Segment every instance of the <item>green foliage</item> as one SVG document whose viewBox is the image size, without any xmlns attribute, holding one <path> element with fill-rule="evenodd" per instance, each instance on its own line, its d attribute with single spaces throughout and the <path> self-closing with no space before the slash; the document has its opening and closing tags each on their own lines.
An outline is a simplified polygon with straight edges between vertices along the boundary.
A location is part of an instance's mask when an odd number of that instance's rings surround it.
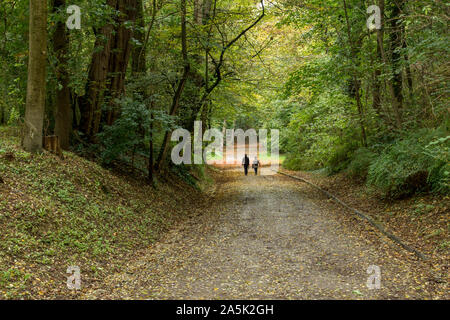
<svg viewBox="0 0 450 320">
<path fill-rule="evenodd" d="M 351 143 L 345 143 L 337 144 L 327 163 L 327 170 L 329 174 L 333 174 L 341 171 L 347 168 L 352 159 L 353 154 L 355 150 L 358 146 L 358 142 L 356 141 L 349 140 L 347 140 Z"/>
<path fill-rule="evenodd" d="M 144 98 L 141 94 L 137 93 L 136 94 L 137 88 L 131 85 L 129 86 L 136 91 L 132 91 L 129 96 L 125 96 L 115 101 L 115 106 L 121 110 L 119 118 L 110 126 L 105 126 L 102 131 L 97 135 L 99 142 L 96 148 L 100 150 L 99 155 L 101 161 L 104 165 L 108 165 L 117 160 L 131 164 L 139 169 L 146 170 L 147 168 L 146 162 L 148 157 L 151 128 L 151 123 L 157 123 L 159 127 L 164 129 L 158 132 L 153 128 L 153 141 L 155 142 L 164 133 L 166 129 L 170 130 L 176 128 L 176 118 L 168 116 L 164 111 L 158 110 L 150 110 L 149 106 L 155 97 Z M 158 151 L 158 144 L 155 150 Z"/>
<path fill-rule="evenodd" d="M 344 170 L 351 176 L 366 181 L 370 186 L 379 188 L 385 196 L 396 197 L 405 196 L 421 190 L 446 193 L 449 189 L 448 131 L 442 130 L 448 120 L 448 44 L 449 37 L 446 24 L 446 5 L 434 1 L 406 2 L 399 17 L 392 17 L 393 2 L 386 3 L 384 15 L 398 20 L 397 25 L 405 24 L 406 46 L 393 48 L 391 29 L 385 28 L 383 45 L 387 58 L 380 57 L 376 33 L 369 34 L 365 28 L 365 3 L 349 0 L 346 4 L 350 27 L 348 35 L 343 3 L 338 1 L 308 1 L 308 7 L 300 8 L 293 3 L 286 4 L 291 11 L 285 15 L 279 25 L 293 27 L 299 36 L 297 43 L 303 43 L 299 48 L 292 48 L 289 57 L 295 56 L 297 60 L 289 60 L 293 65 L 278 94 L 281 98 L 272 108 L 273 116 L 268 122 L 281 128 L 281 138 L 283 149 L 286 153 L 285 168 L 297 170 L 313 170 L 321 168 L 331 174 Z M 395 73 L 404 74 L 402 86 L 402 110 L 398 124 L 394 110 L 394 103 L 387 86 L 392 82 Z M 354 76 L 360 85 L 361 108 L 356 108 L 356 96 Z M 399 56 L 399 62 L 392 62 L 393 49 Z M 363 143 L 363 132 L 364 128 L 367 143 Z M 375 103 L 375 97 L 379 97 L 379 104 Z"/>
<path fill-rule="evenodd" d="M 11 107 L 13 108 L 10 110 L 8 121 L 7 124 L 10 125 L 17 125 L 20 119 L 20 114 L 16 108 L 15 107 Z"/>
<path fill-rule="evenodd" d="M 448 152 L 448 143 L 449 139 L 445 138 L 445 131 L 441 129 L 434 130 L 422 129 L 394 142 L 389 146 L 371 163 L 368 173 L 368 184 L 378 187 L 386 197 L 397 198 L 410 195 L 416 192 L 429 189 L 437 191 L 448 191 L 448 165 L 449 161 Z M 438 141 L 446 144 L 445 147 L 448 153 L 435 152 L 433 157 L 428 150 L 430 149 L 430 144 Z"/>
<path fill-rule="evenodd" d="M 198 182 L 201 180 L 195 176 L 200 175 L 203 179 L 204 175 L 204 167 L 202 166 L 193 166 L 193 167 L 183 164 L 179 164 L 181 165 L 171 166 L 171 171 L 174 173 L 184 181 L 188 184 L 198 189 L 199 189 Z"/>
<path fill-rule="evenodd" d="M 351 161 L 347 167 L 347 171 L 349 175 L 354 177 L 361 178 L 365 180 L 367 176 L 369 168 L 371 164 L 376 158 L 377 154 L 371 151 L 367 148 L 358 148 L 353 155 Z"/>
<path fill-rule="evenodd" d="M 286 140 L 285 147 L 288 151 L 287 157 L 283 165 L 289 169 L 302 170 L 313 170 L 325 167 L 329 167 L 329 173 L 334 173 L 343 169 L 348 163 L 353 151 L 358 148 L 359 140 L 358 135 L 354 128 L 355 123 L 351 116 L 354 107 L 339 87 L 335 87 L 333 90 L 327 91 L 320 90 L 312 100 L 308 103 L 296 104 L 294 108 L 291 108 L 291 120 L 286 128 L 283 129 L 281 136 Z"/>
<path fill-rule="evenodd" d="M 321 164 L 317 162 L 317 160 L 310 156 L 305 156 L 299 155 L 295 153 L 288 153 L 287 155 L 286 153 L 286 158 L 283 162 L 283 167 L 290 170 L 304 170 L 308 171 L 315 170 L 321 168 Z"/>
<path fill-rule="evenodd" d="M 450 144 L 450 135 L 446 135 L 448 136 L 438 138 L 429 143 L 425 148 L 424 153 L 429 156 L 434 160 L 433 165 L 429 170 L 430 171 L 428 179 L 429 184 L 432 186 L 434 191 L 440 192 L 444 193 L 450 191 L 450 154 L 449 150 Z"/>
<path fill-rule="evenodd" d="M 122 156 L 128 155 L 139 147 L 144 146 L 145 132 L 148 132 L 150 125 L 150 112 L 146 106 L 138 96 L 135 96 L 134 99 L 127 97 L 117 100 L 117 104 L 122 110 L 119 118 L 110 126 L 106 126 L 102 132 L 98 134 L 99 141 L 103 149 L 99 156 L 104 164 L 109 164 Z"/>
</svg>

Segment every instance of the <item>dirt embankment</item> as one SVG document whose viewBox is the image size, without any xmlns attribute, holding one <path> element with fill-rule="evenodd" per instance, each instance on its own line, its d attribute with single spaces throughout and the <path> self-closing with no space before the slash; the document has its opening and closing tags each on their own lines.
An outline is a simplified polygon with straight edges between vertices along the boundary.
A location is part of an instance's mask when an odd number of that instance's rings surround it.
<svg viewBox="0 0 450 320">
<path fill-rule="evenodd" d="M 71 153 L 64 153 L 64 161 L 49 153 L 33 156 L 24 152 L 18 147 L 19 141 L 5 128 L 0 128 L 0 175 L 3 181 L 0 185 L 0 299 L 67 298 L 76 298 L 85 290 L 102 282 L 106 275 L 122 270 L 128 262 L 139 256 L 140 251 L 151 245 L 175 224 L 189 216 L 202 211 L 205 195 L 185 183 L 175 175 L 168 177 L 166 182 L 160 182 L 156 190 L 141 180 L 114 173 Z M 81 272 L 82 286 L 81 292 L 72 291 L 67 289 L 68 266 L 78 266 Z"/>
</svg>

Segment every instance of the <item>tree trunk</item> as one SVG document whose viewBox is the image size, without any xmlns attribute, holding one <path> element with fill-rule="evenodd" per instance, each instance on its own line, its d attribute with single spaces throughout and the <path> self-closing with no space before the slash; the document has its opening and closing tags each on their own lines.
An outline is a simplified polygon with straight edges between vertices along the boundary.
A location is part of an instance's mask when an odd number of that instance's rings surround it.
<svg viewBox="0 0 450 320">
<path fill-rule="evenodd" d="M 88 81 L 85 95 L 81 97 L 79 103 L 81 115 L 80 129 L 87 138 L 91 139 L 98 133 L 101 116 L 101 108 L 106 88 L 106 82 L 110 57 L 113 26 L 109 24 L 102 27 L 98 30 L 93 30 L 96 35 L 96 39 L 94 47 L 94 51 L 89 69 Z M 115 9 L 117 0 L 108 0 L 106 4 Z M 101 51 L 97 49 L 102 48 Z"/>
<path fill-rule="evenodd" d="M 379 52 L 383 61 L 384 65 L 388 66 L 388 61 L 384 47 L 384 31 L 385 25 L 384 20 L 384 16 L 385 0 L 379 0 L 378 4 L 380 8 L 382 21 L 381 22 L 382 28 L 377 31 L 377 40 Z M 386 80 L 386 86 L 388 87 L 391 97 L 391 101 L 392 107 L 394 114 L 394 122 L 397 128 L 401 128 L 402 124 L 401 109 L 400 105 L 394 90 L 393 81 L 389 80 Z"/>
<path fill-rule="evenodd" d="M 383 62 L 383 56 L 380 47 L 377 43 L 383 43 L 383 30 L 379 29 L 380 30 L 376 30 L 376 48 L 377 50 L 375 62 L 372 60 L 372 64 L 376 64 L 376 67 L 373 73 L 372 98 L 372 107 L 376 113 L 384 122 L 388 124 L 392 124 L 392 122 L 382 105 L 382 101 L 381 99 L 382 95 L 381 91 L 382 85 L 381 79 L 382 71 L 381 66 L 378 66 L 379 63 Z M 382 13 L 384 12 L 384 2 L 379 0 L 378 4 Z M 381 17 L 381 25 L 383 25 L 383 17 Z M 370 30 L 369 35 L 370 37 Z"/>
<path fill-rule="evenodd" d="M 365 148 L 367 145 L 367 140 L 364 121 L 363 107 L 362 107 L 360 87 L 360 81 L 358 78 L 357 71 L 353 68 L 353 84 L 355 91 L 355 96 L 359 118 L 359 120 L 361 131 L 361 138 L 362 144 Z M 358 66 L 357 47 L 361 47 L 355 45 L 352 39 L 351 35 L 351 31 L 350 22 L 348 17 L 346 1 L 343 0 L 345 16 L 347 25 L 347 31 L 349 44 L 351 51 L 351 60 L 354 67 L 355 68 Z"/>
<path fill-rule="evenodd" d="M 4 109 L 3 105 L 0 105 L 0 125 L 6 124 L 5 123 Z"/>
<path fill-rule="evenodd" d="M 202 22 L 202 0 L 194 0 L 194 23 L 198 25 L 200 25 Z"/>
<path fill-rule="evenodd" d="M 149 153 L 148 172 L 148 179 L 149 183 L 153 183 L 154 179 L 154 145 L 153 140 L 154 136 L 153 132 L 154 126 L 154 118 L 153 111 L 151 114 L 150 131 L 149 136 L 150 134 L 149 141 Z M 152 106 L 152 110 L 153 110 L 153 104 Z"/>
<path fill-rule="evenodd" d="M 116 9 L 121 13 L 118 19 L 118 27 L 112 39 L 113 40 L 111 45 L 114 50 L 112 50 L 108 69 L 109 73 L 107 83 L 109 84 L 108 91 L 112 99 L 118 98 L 124 93 L 125 85 L 125 77 L 131 53 L 132 46 L 130 41 L 133 35 L 133 30 L 129 27 L 126 26 L 126 22 L 135 22 L 136 20 L 138 0 L 119 0 L 118 5 Z M 108 112 L 106 122 L 107 125 L 111 125 L 117 118 L 120 112 L 113 101 L 111 101 L 112 108 Z"/>
<path fill-rule="evenodd" d="M 187 42 L 186 19 L 186 0 L 181 0 L 181 30 L 182 50 L 182 54 L 184 65 L 184 69 L 183 74 L 178 84 L 177 89 L 173 97 L 171 108 L 169 114 L 170 116 L 174 116 L 177 111 L 181 97 L 183 91 L 189 74 L 190 68 L 187 51 Z M 163 142 L 158 158 L 156 165 L 156 170 L 160 171 L 164 163 L 166 156 L 169 144 L 169 137 L 170 133 L 169 130 L 166 130 Z"/>
<path fill-rule="evenodd" d="M 29 0 L 30 9 L 29 40 L 29 52 L 28 75 L 26 105 L 23 142 L 22 143 L 23 147 L 26 151 L 34 153 L 42 151 L 42 132 L 45 106 L 46 84 L 46 69 L 47 47 L 47 0 L 38 1 L 34 0 Z"/>
<path fill-rule="evenodd" d="M 392 68 L 393 78 L 392 82 L 393 90 L 394 95 L 397 102 L 397 111 L 400 118 L 402 118 L 403 100 L 403 95 L 402 88 L 403 84 L 402 79 L 401 56 L 401 50 L 403 46 L 402 41 L 402 20 L 401 16 L 404 5 L 404 0 L 391 0 L 390 4 L 391 10 L 391 17 L 390 21 L 391 27 L 390 38 L 391 46 Z"/>
<path fill-rule="evenodd" d="M 70 136 L 72 129 L 72 111 L 70 101 L 69 76 L 67 70 L 67 56 L 69 44 L 69 40 L 67 36 L 67 30 L 64 22 L 60 21 L 56 24 L 56 29 L 53 36 L 53 45 L 57 61 L 56 75 L 58 82 L 61 86 L 60 91 L 57 87 L 55 124 L 55 133 L 59 138 L 59 142 L 62 149 L 68 150 L 70 143 Z M 53 11 L 64 10 L 66 5 L 66 0 L 53 0 Z"/>
<path fill-rule="evenodd" d="M 44 136 L 43 141 L 43 145 L 44 149 L 53 153 L 57 155 L 62 159 L 63 159 L 63 155 L 62 150 L 60 145 L 60 141 L 58 136 L 54 135 L 52 136 Z"/>
<path fill-rule="evenodd" d="M 146 55 L 146 39 L 144 21 L 143 0 L 137 0 L 137 7 L 136 20 L 137 30 L 134 34 L 134 38 L 142 45 L 137 45 L 133 46 L 132 57 L 132 74 L 138 77 L 144 75 L 146 72 L 146 66 L 147 62 Z M 148 181 L 151 185 L 154 180 L 154 160 L 153 127 L 154 115 L 153 113 L 154 105 L 152 101 L 149 107 L 150 111 L 150 117 L 149 148 L 148 152 L 149 156 L 148 165 Z M 156 2 L 153 0 L 153 6 L 152 21 L 150 24 L 148 32 L 150 32 L 154 22 L 156 14 Z M 141 93 L 144 97 L 148 97 L 149 90 L 142 89 Z"/>
<path fill-rule="evenodd" d="M 145 41 L 144 21 L 143 4 L 143 0 L 137 0 L 136 23 L 137 27 L 133 35 L 134 39 L 141 43 L 138 45 L 133 45 L 132 52 L 132 70 L 133 74 L 140 74 L 141 72 L 145 72 L 146 66 L 146 56 L 144 51 L 145 49 L 144 45 Z"/>
<path fill-rule="evenodd" d="M 413 97 L 413 83 L 411 67 L 408 54 L 407 52 L 407 48 L 408 46 L 406 40 L 406 34 L 405 27 L 406 26 L 402 25 L 402 47 L 404 51 L 404 53 L 403 57 L 405 60 L 405 62 L 406 76 L 410 99 L 414 98 Z"/>
<path fill-rule="evenodd" d="M 124 81 L 131 50 L 130 40 L 132 36 L 132 30 L 124 25 L 126 21 L 134 21 L 136 17 L 137 0 L 108 0 L 106 4 L 120 12 L 119 16 L 115 18 L 115 26 L 107 25 L 103 27 L 96 33 L 97 37 L 95 45 L 95 49 L 89 70 L 89 74 L 87 86 L 86 95 L 80 99 L 81 123 L 80 129 L 88 138 L 92 139 L 99 131 L 102 118 L 102 112 L 101 108 L 104 102 L 106 96 L 113 98 L 119 97 L 124 91 Z M 105 121 L 108 124 L 112 124 L 118 115 L 118 108 L 114 108 L 107 113 Z M 98 48 L 103 48 L 99 52 Z"/>
</svg>

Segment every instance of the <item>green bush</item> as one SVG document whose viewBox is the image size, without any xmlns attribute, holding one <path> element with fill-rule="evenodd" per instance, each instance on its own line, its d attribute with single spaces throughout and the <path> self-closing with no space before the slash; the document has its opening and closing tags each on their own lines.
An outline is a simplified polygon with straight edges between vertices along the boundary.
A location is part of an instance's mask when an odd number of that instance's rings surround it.
<svg viewBox="0 0 450 320">
<path fill-rule="evenodd" d="M 144 144 L 145 138 L 145 134 L 148 130 L 150 122 L 150 114 L 146 105 L 139 97 L 134 99 L 128 97 L 124 97 L 116 101 L 121 107 L 121 113 L 119 118 L 110 126 L 105 126 L 104 130 L 98 136 L 102 149 L 100 156 L 102 163 L 107 165 L 121 157 L 127 156 L 134 150 L 141 148 Z M 136 150 L 139 151 L 144 152 L 144 150 Z"/>
<path fill-rule="evenodd" d="M 434 159 L 434 165 L 430 169 L 428 180 L 429 184 L 433 187 L 433 191 L 437 192 L 448 193 L 450 189 L 450 161 L 449 163 L 450 156 L 449 152 L 450 140 L 450 135 L 446 135 L 448 136 L 438 138 L 428 144 L 425 148 L 424 153 Z"/>
<path fill-rule="evenodd" d="M 316 159 L 315 160 L 312 156 L 304 155 L 298 155 L 294 153 L 291 153 L 287 154 L 285 159 L 283 162 L 283 167 L 289 170 L 299 171 L 300 170 L 310 171 L 319 169 L 323 167 L 321 163 Z"/>
<path fill-rule="evenodd" d="M 14 107 L 11 108 L 9 116 L 7 123 L 9 125 L 17 125 L 19 121 L 20 117 L 20 114 L 18 110 Z"/>
<path fill-rule="evenodd" d="M 377 156 L 377 154 L 371 151 L 367 148 L 358 148 L 353 155 L 352 159 L 346 170 L 349 175 L 355 178 L 359 178 L 366 179 L 368 172 L 370 166 Z"/>
<path fill-rule="evenodd" d="M 327 162 L 327 168 L 328 174 L 334 174 L 339 172 L 348 167 L 357 146 L 356 142 L 352 143 L 340 144 L 334 149 L 329 158 Z"/>
<path fill-rule="evenodd" d="M 410 195 L 418 191 L 429 190 L 444 192 L 448 192 L 448 143 L 450 142 L 449 138 L 443 139 L 448 135 L 444 129 L 429 130 L 431 129 L 423 129 L 411 134 L 402 139 L 396 141 L 385 149 L 371 164 L 368 171 L 368 184 L 377 187 L 383 192 L 386 197 L 393 198 L 398 198 Z M 430 154 L 430 145 L 436 146 L 436 150 L 433 149 Z M 435 144 L 431 144 L 438 140 L 442 142 Z"/>
</svg>

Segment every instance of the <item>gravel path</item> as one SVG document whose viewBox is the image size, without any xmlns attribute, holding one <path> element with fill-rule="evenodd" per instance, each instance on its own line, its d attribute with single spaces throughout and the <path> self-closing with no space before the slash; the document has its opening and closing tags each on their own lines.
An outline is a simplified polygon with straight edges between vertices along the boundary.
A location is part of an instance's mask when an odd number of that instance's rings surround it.
<svg viewBox="0 0 450 320">
<path fill-rule="evenodd" d="M 331 211 L 320 205 L 328 200 L 315 196 L 308 186 L 283 176 L 243 176 L 242 172 L 229 170 L 220 175 L 209 211 L 195 217 L 179 225 L 142 255 L 137 261 L 132 261 L 123 273 L 113 275 L 106 279 L 102 288 L 87 293 L 85 298 L 130 299 L 365 299 L 434 298 L 427 290 L 427 281 L 424 275 L 418 275 L 416 268 L 419 263 L 412 257 L 401 252 L 387 240 L 383 240 L 361 221 L 356 221 L 357 227 L 338 218 L 349 213 Z M 370 265 L 378 265 L 381 271 L 381 289 L 371 291 L 367 287 L 367 270 Z"/>
</svg>

